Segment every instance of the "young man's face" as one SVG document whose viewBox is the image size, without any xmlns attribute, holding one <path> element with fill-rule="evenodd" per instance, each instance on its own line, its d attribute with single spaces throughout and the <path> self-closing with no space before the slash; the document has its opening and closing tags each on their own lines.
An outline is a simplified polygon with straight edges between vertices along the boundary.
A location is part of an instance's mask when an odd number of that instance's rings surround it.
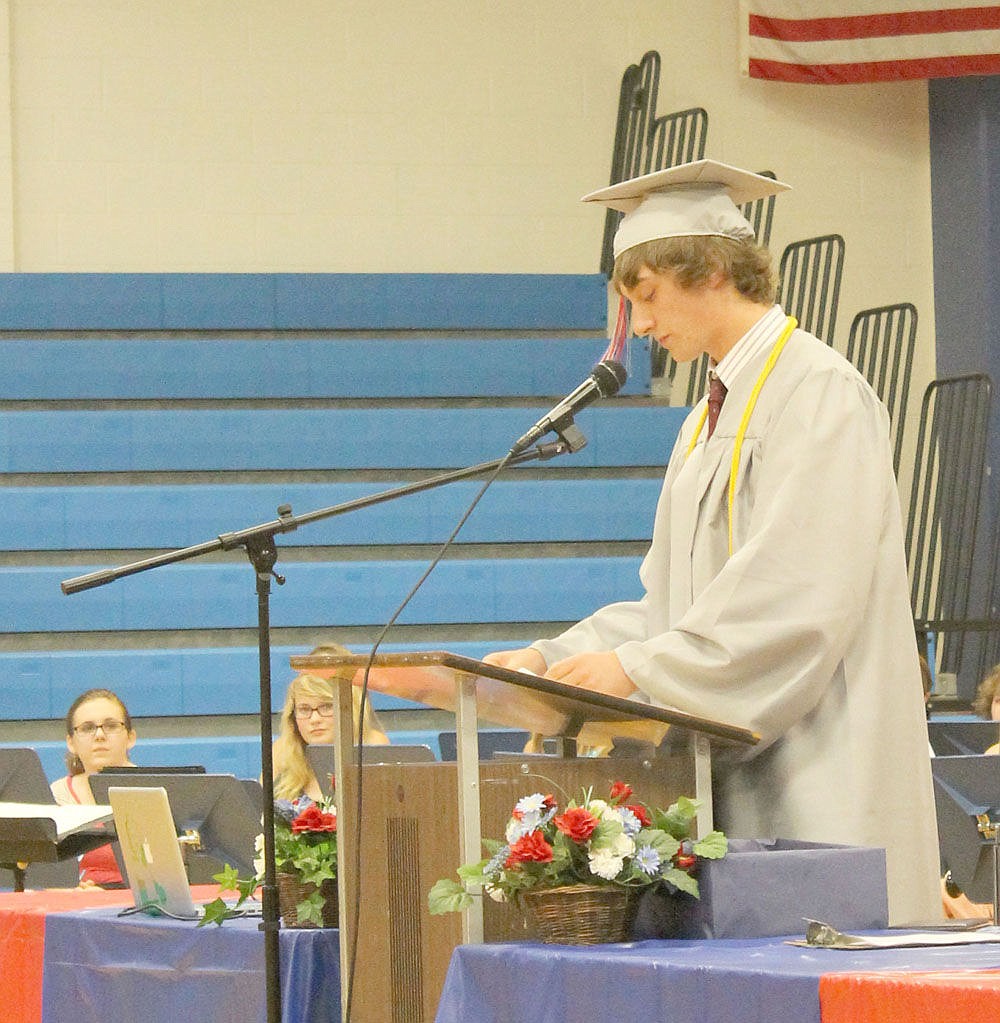
<svg viewBox="0 0 1000 1023">
<path fill-rule="evenodd" d="M 635 288 L 622 288 L 622 293 L 630 303 L 632 329 L 637 336 L 648 336 L 669 352 L 678 364 L 692 361 L 711 348 L 717 324 L 709 294 L 712 289 L 707 284 L 684 287 L 678 284 L 673 274 L 642 268 Z"/>
</svg>

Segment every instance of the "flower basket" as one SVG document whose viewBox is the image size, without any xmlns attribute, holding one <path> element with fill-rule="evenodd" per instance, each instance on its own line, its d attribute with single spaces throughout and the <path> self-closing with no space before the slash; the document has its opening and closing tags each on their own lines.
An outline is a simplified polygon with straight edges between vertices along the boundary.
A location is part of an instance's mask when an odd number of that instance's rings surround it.
<svg viewBox="0 0 1000 1023">
<path fill-rule="evenodd" d="M 628 941 L 637 902 L 631 889 L 619 886 L 599 886 L 578 884 L 545 889 L 526 890 L 520 895 L 542 943 L 584 945 Z"/>
<path fill-rule="evenodd" d="M 300 922 L 298 914 L 298 905 L 318 890 L 315 884 L 303 882 L 293 874 L 279 872 L 276 876 L 278 891 L 279 909 L 283 924 L 287 928 L 314 928 L 318 926 L 315 922 L 304 920 Z M 318 888 L 324 900 L 321 913 L 323 927 L 337 927 L 339 923 L 338 887 L 336 879 L 326 879 Z"/>
<path fill-rule="evenodd" d="M 633 789 L 622 781 L 612 783 L 607 799 L 595 798 L 592 789 L 584 789 L 579 800 L 571 800 L 561 812 L 553 795 L 538 792 L 519 798 L 506 825 L 503 840 L 483 839 L 490 858 L 458 867 L 458 882 L 448 878 L 438 880 L 427 895 L 431 914 L 463 911 L 471 905 L 475 896 L 484 895 L 495 901 L 519 905 L 533 922 L 542 942 L 585 945 L 631 940 L 635 916 L 642 893 L 699 897 L 697 875 L 702 861 L 721 859 L 728 849 L 725 836 L 716 830 L 695 839 L 691 834 L 699 803 L 681 795 L 666 811 L 631 800 Z"/>
<path fill-rule="evenodd" d="M 293 802 L 279 800 L 274 803 L 274 850 L 279 911 L 285 926 L 291 928 L 337 927 L 339 922 L 337 880 L 337 823 L 336 808 L 331 799 L 315 803 L 306 795 Z M 210 923 L 221 924 L 227 919 L 245 914 L 243 903 L 253 896 L 264 880 L 264 834 L 259 834 L 255 845 L 260 856 L 255 862 L 256 873 L 251 878 L 241 878 L 235 868 L 227 864 L 222 872 L 213 876 L 223 891 L 237 891 L 240 899 L 232 908 L 219 897 L 207 904 L 199 927 Z"/>
</svg>

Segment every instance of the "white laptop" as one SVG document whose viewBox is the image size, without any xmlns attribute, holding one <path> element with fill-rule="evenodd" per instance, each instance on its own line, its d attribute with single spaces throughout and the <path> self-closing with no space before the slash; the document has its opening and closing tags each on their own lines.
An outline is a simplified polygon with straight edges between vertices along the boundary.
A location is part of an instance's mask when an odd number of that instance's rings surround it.
<svg viewBox="0 0 1000 1023">
<path fill-rule="evenodd" d="M 108 799 L 112 809 L 126 877 L 132 892 L 136 911 L 194 920 L 199 919 L 200 911 L 193 901 L 166 791 L 163 787 L 113 787 L 108 788 Z"/>
</svg>

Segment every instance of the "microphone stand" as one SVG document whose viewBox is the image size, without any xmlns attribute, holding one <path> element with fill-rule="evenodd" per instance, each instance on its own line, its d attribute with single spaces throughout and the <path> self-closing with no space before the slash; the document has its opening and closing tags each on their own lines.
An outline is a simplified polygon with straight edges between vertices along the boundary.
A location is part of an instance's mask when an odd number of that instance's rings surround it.
<svg viewBox="0 0 1000 1023">
<path fill-rule="evenodd" d="M 587 441 L 571 421 L 560 425 L 559 440 L 495 460 L 440 474 L 403 486 L 296 516 L 288 504 L 277 508 L 278 519 L 221 535 L 214 540 L 111 569 L 102 570 L 63 581 L 61 591 L 68 595 L 107 584 L 127 576 L 221 550 L 244 549 L 255 572 L 258 614 L 258 633 L 264 853 L 264 881 L 262 887 L 262 922 L 259 928 L 264 932 L 267 1023 L 281 1023 L 280 965 L 278 935 L 280 924 L 277 895 L 274 838 L 274 803 L 272 749 L 270 626 L 269 600 L 271 577 L 281 586 L 286 579 L 274 571 L 277 558 L 276 534 L 294 531 L 301 525 L 357 510 L 460 480 L 486 474 L 503 466 L 550 458 L 578 451 Z"/>
</svg>

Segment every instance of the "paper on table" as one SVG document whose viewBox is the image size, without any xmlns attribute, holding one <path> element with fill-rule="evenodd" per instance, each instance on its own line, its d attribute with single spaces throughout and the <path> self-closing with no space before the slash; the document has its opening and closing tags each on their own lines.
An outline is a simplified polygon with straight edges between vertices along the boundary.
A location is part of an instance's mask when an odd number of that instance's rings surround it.
<svg viewBox="0 0 1000 1023">
<path fill-rule="evenodd" d="M 975 929 L 959 931 L 915 931 L 904 933 L 869 935 L 851 935 L 840 932 L 828 924 L 809 920 L 805 940 L 788 940 L 787 944 L 802 947 L 821 947 L 842 950 L 857 950 L 935 946 L 949 946 L 979 943 L 1000 942 L 1000 927 L 989 925 L 978 925 Z"/>
</svg>

